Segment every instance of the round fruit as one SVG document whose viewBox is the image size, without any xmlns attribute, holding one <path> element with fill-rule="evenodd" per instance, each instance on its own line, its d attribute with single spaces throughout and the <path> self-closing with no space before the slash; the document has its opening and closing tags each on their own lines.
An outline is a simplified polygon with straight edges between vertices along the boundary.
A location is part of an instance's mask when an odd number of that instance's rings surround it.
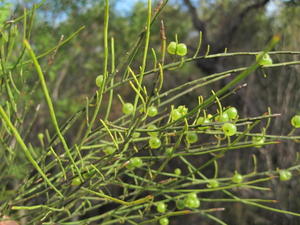
<svg viewBox="0 0 300 225">
<path fill-rule="evenodd" d="M 149 140 L 149 145 L 151 149 L 156 149 L 160 147 L 161 145 L 161 140 L 157 137 L 151 137 Z"/>
<path fill-rule="evenodd" d="M 231 179 L 233 183 L 241 183 L 243 180 L 243 176 L 240 174 L 236 172 L 235 173 L 234 175 Z"/>
<path fill-rule="evenodd" d="M 265 141 L 265 138 L 262 136 L 254 136 L 252 139 L 252 143 L 256 145 L 255 147 L 258 148 L 262 147 L 262 143 L 263 145 Z"/>
<path fill-rule="evenodd" d="M 187 194 L 186 198 L 194 199 L 198 199 L 197 193 L 191 193 Z"/>
<path fill-rule="evenodd" d="M 196 132 L 188 132 L 186 135 L 186 139 L 188 143 L 192 144 L 197 142 L 198 140 L 198 136 Z"/>
<path fill-rule="evenodd" d="M 173 147 L 169 147 L 168 149 L 167 147 L 165 153 L 168 155 L 172 155 L 174 150 Z"/>
<path fill-rule="evenodd" d="M 166 217 L 162 218 L 159 220 L 160 225 L 168 225 L 169 223 L 169 219 Z"/>
<path fill-rule="evenodd" d="M 137 138 L 140 137 L 141 134 L 138 132 L 134 132 L 132 136 L 133 138 Z"/>
<path fill-rule="evenodd" d="M 269 54 L 265 53 L 261 52 L 263 53 L 258 53 L 260 54 L 256 55 L 256 60 L 259 65 L 264 66 L 268 65 L 272 65 L 272 63 L 273 63 L 271 58 Z"/>
<path fill-rule="evenodd" d="M 177 44 L 176 42 L 170 42 L 167 48 L 168 53 L 173 55 L 176 54 Z"/>
<path fill-rule="evenodd" d="M 176 168 L 174 171 L 174 173 L 178 176 L 180 176 L 182 172 L 180 168 Z"/>
<path fill-rule="evenodd" d="M 219 114 L 221 115 L 216 116 L 215 121 L 218 122 L 225 122 L 229 121 L 229 117 L 228 114 L 224 112 L 225 113 Z"/>
<path fill-rule="evenodd" d="M 223 131 L 226 136 L 232 136 L 236 134 L 237 130 L 237 128 L 234 124 L 230 123 L 225 123 L 222 127 Z"/>
<path fill-rule="evenodd" d="M 122 108 L 123 113 L 127 115 L 132 114 L 134 110 L 134 106 L 130 103 L 125 103 Z"/>
<path fill-rule="evenodd" d="M 216 180 L 210 180 L 208 184 L 207 185 L 208 188 L 215 188 L 219 187 L 219 182 Z"/>
<path fill-rule="evenodd" d="M 203 125 L 211 122 L 210 121 L 208 118 L 203 117 L 199 117 L 196 122 L 197 125 Z M 206 126 L 208 127 L 204 127 L 200 126 L 202 127 L 198 127 L 198 129 L 206 129 L 210 127 Z"/>
<path fill-rule="evenodd" d="M 300 128 L 300 115 L 296 115 L 292 117 L 291 122 L 292 126 L 294 126 L 296 128 Z"/>
<path fill-rule="evenodd" d="M 290 171 L 286 170 L 280 170 L 279 172 L 280 180 L 283 181 L 287 181 L 291 179 L 292 175 L 292 173 Z"/>
<path fill-rule="evenodd" d="M 135 168 L 140 167 L 143 165 L 143 161 L 138 157 L 134 157 L 132 158 L 131 158 L 129 163 L 129 167 Z"/>
<path fill-rule="evenodd" d="M 96 77 L 96 85 L 99 87 L 101 87 L 104 79 L 103 75 L 100 75 Z"/>
<path fill-rule="evenodd" d="M 165 203 L 161 202 L 157 203 L 156 207 L 157 205 L 157 211 L 161 213 L 165 213 L 167 209 L 167 205 Z"/>
<path fill-rule="evenodd" d="M 105 154 L 109 155 L 114 153 L 116 150 L 117 149 L 111 146 L 109 146 L 107 147 L 103 150 L 105 153 Z"/>
<path fill-rule="evenodd" d="M 177 109 L 181 114 L 182 116 L 186 115 L 188 111 L 188 107 L 187 109 L 184 105 L 180 105 L 180 107 L 179 105 Z"/>
<path fill-rule="evenodd" d="M 81 181 L 79 177 L 76 177 L 72 179 L 71 185 L 76 186 L 77 186 L 81 185 Z"/>
<path fill-rule="evenodd" d="M 158 136 L 158 132 L 156 131 L 150 131 L 146 133 L 152 137 L 154 137 Z M 156 130 L 157 128 L 154 124 L 150 124 L 147 128 L 147 129 L 152 130 Z"/>
<path fill-rule="evenodd" d="M 232 120 L 236 119 L 238 115 L 238 112 L 236 108 L 235 107 L 231 107 L 226 110 L 225 111 L 225 112 L 228 116 L 229 119 Z"/>
<path fill-rule="evenodd" d="M 185 207 L 192 208 L 199 208 L 200 206 L 200 202 L 198 198 L 186 198 L 184 201 L 184 203 Z"/>
<path fill-rule="evenodd" d="M 173 121 L 175 121 L 182 117 L 182 116 L 178 109 L 173 109 L 171 113 L 171 117 Z"/>
<path fill-rule="evenodd" d="M 180 56 L 185 56 L 187 53 L 187 46 L 183 43 L 181 43 L 177 45 L 176 54 Z"/>
<path fill-rule="evenodd" d="M 153 117 L 157 115 L 158 113 L 158 111 L 156 107 L 154 106 L 150 106 L 148 109 L 147 114 L 148 116 Z"/>
<path fill-rule="evenodd" d="M 177 209 L 181 210 L 181 209 L 185 208 L 184 200 L 180 199 L 179 198 L 176 202 L 176 205 Z"/>
</svg>

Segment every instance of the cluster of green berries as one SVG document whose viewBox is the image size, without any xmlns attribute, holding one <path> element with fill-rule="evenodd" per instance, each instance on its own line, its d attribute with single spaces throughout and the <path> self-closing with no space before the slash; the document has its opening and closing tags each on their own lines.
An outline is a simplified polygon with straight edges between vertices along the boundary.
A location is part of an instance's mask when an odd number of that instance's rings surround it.
<svg viewBox="0 0 300 225">
<path fill-rule="evenodd" d="M 181 105 L 179 106 L 178 107 L 173 109 L 171 112 L 171 117 L 172 121 L 175 121 L 184 116 L 187 114 L 188 110 L 185 106 Z"/>
<path fill-rule="evenodd" d="M 264 66 L 272 65 L 273 63 L 273 62 L 269 54 L 261 52 L 261 54 L 260 52 L 257 56 L 256 54 L 256 60 L 259 65 Z"/>
<path fill-rule="evenodd" d="M 167 209 L 167 205 L 163 202 L 158 202 L 156 205 L 157 212 L 161 213 L 165 213 Z M 160 219 L 159 222 L 162 225 L 168 225 L 169 223 L 169 219 L 166 217 L 164 217 Z"/>
<path fill-rule="evenodd" d="M 183 43 L 177 43 L 173 41 L 174 42 L 170 42 L 167 48 L 168 53 L 173 55 L 184 56 L 187 54 L 187 46 Z"/>
<path fill-rule="evenodd" d="M 200 203 L 200 199 L 199 201 L 198 197 L 196 193 L 189 193 L 189 195 L 188 193 L 184 199 L 180 199 L 176 201 L 176 207 L 180 210 L 184 208 L 189 208 L 193 209 L 195 208 L 199 208 L 201 204 Z"/>
</svg>

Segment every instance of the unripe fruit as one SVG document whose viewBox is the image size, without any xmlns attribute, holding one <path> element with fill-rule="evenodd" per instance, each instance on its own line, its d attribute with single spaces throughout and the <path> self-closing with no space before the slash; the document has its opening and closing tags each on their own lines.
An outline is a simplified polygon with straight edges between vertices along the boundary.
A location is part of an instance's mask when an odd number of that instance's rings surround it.
<svg viewBox="0 0 300 225">
<path fill-rule="evenodd" d="M 233 183 L 239 183 L 243 182 L 243 176 L 240 174 L 236 172 L 235 173 L 234 175 L 231 179 Z"/>
<path fill-rule="evenodd" d="M 116 150 L 117 149 L 111 146 L 106 147 L 104 150 L 103 150 L 105 154 L 109 155 L 114 153 Z"/>
<path fill-rule="evenodd" d="M 256 60 L 259 65 L 263 66 L 272 65 L 273 63 L 271 58 L 269 54 L 265 53 L 264 55 L 263 51 L 261 54 L 260 52 L 257 56 L 256 54 Z M 260 56 L 261 58 L 259 61 Z"/>
<path fill-rule="evenodd" d="M 186 135 L 186 141 L 191 144 L 196 143 L 198 140 L 198 136 L 196 132 L 188 132 Z"/>
<path fill-rule="evenodd" d="M 216 180 L 210 180 L 208 184 L 207 185 L 208 188 L 215 188 L 219 187 L 219 182 Z"/>
<path fill-rule="evenodd" d="M 157 211 L 160 213 L 165 213 L 167 209 L 167 205 L 164 203 L 163 202 L 159 202 L 158 204 L 157 202 Z"/>
<path fill-rule="evenodd" d="M 292 126 L 294 126 L 296 128 L 300 128 L 300 115 L 296 115 L 292 117 L 291 122 Z"/>
<path fill-rule="evenodd" d="M 180 176 L 182 172 L 180 168 L 176 168 L 174 171 L 174 173 L 178 176 Z"/>
<path fill-rule="evenodd" d="M 183 43 L 181 43 L 177 45 L 176 54 L 180 56 L 185 56 L 187 53 L 187 46 Z"/>
<path fill-rule="evenodd" d="M 148 135 L 152 137 L 154 137 L 158 136 L 158 132 L 156 131 L 151 131 L 147 132 Z M 147 129 L 152 130 L 156 130 L 157 128 L 154 124 L 150 124 L 147 128 Z"/>
<path fill-rule="evenodd" d="M 222 127 L 222 129 L 225 135 L 228 136 L 232 136 L 236 134 L 237 130 L 236 126 L 234 124 L 230 123 L 225 123 Z"/>
<path fill-rule="evenodd" d="M 170 42 L 167 48 L 168 53 L 173 55 L 176 54 L 177 44 L 176 42 Z"/>
<path fill-rule="evenodd" d="M 161 140 L 157 137 L 151 137 L 149 140 L 149 145 L 151 149 L 156 149 L 160 147 L 161 145 Z"/>
<path fill-rule="evenodd" d="M 100 75 L 96 77 L 96 85 L 99 87 L 101 87 L 104 79 L 103 75 Z"/>
<path fill-rule="evenodd" d="M 280 180 L 283 181 L 287 181 L 291 179 L 292 177 L 292 173 L 290 171 L 286 170 L 280 170 L 279 172 Z"/>
<path fill-rule="evenodd" d="M 252 143 L 256 145 L 255 147 L 258 148 L 262 147 L 262 143 L 263 145 L 265 141 L 265 138 L 262 136 L 254 136 L 252 139 Z"/>
<path fill-rule="evenodd" d="M 225 113 L 219 114 L 221 115 L 216 116 L 215 121 L 218 122 L 225 122 L 229 121 L 229 117 L 228 114 L 224 112 Z"/>
<path fill-rule="evenodd" d="M 229 119 L 232 120 L 236 119 L 238 115 L 238 112 L 236 108 L 235 107 L 231 107 L 227 109 L 226 109 L 224 113 L 225 113 L 227 114 Z"/>
<path fill-rule="evenodd" d="M 148 116 L 153 117 L 157 115 L 158 113 L 158 111 L 156 107 L 154 106 L 150 106 L 148 109 L 147 114 Z"/>
<path fill-rule="evenodd" d="M 135 157 L 131 158 L 128 165 L 129 169 L 141 167 L 143 165 L 143 161 L 138 157 Z"/>
<path fill-rule="evenodd" d="M 122 108 L 123 113 L 127 115 L 132 114 L 134 110 L 134 106 L 130 103 L 125 103 Z"/>
<path fill-rule="evenodd" d="M 76 177 L 72 179 L 71 185 L 74 186 L 79 186 L 81 183 L 81 181 L 79 177 Z"/>
<path fill-rule="evenodd" d="M 169 223 L 169 219 L 166 217 L 162 218 L 159 220 L 160 225 L 168 225 Z"/>
<path fill-rule="evenodd" d="M 173 121 L 175 121 L 182 117 L 181 112 L 180 114 L 179 110 L 175 109 L 173 109 L 171 113 L 171 117 Z"/>
</svg>

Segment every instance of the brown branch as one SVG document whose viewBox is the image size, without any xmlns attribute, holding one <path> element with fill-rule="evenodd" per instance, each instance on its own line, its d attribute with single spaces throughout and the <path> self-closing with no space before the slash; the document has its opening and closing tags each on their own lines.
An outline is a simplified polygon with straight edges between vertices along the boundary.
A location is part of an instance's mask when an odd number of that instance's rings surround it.
<svg viewBox="0 0 300 225">
<path fill-rule="evenodd" d="M 220 37 L 221 40 L 222 38 L 222 41 L 217 43 L 221 43 L 221 46 L 218 46 L 218 50 L 222 50 L 226 47 L 228 47 L 236 34 L 237 31 L 241 23 L 244 19 L 251 11 L 260 9 L 261 8 L 265 7 L 265 5 L 271 0 L 262 0 L 264 1 L 259 1 L 244 8 L 235 18 L 231 20 L 232 22 L 229 28 L 225 34 Z"/>
<path fill-rule="evenodd" d="M 192 21 L 195 29 L 199 30 L 197 31 L 202 31 L 205 36 L 206 33 L 206 23 L 198 17 L 198 15 L 196 7 L 194 6 L 193 5 L 190 0 L 184 0 L 185 5 L 187 6 L 192 18 Z"/>
</svg>

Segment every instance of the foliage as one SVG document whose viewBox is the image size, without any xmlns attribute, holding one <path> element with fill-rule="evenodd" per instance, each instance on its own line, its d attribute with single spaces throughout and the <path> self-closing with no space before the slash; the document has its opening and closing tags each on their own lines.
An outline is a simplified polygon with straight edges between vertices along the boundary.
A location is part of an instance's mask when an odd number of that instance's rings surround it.
<svg viewBox="0 0 300 225">
<path fill-rule="evenodd" d="M 46 224 L 88 224 L 92 223 L 113 224 L 125 222 L 133 224 L 168 223 L 176 220 L 178 216 L 188 217 L 194 215 L 222 224 L 227 224 L 216 216 L 224 210 L 226 205 L 212 208 L 210 202 L 217 204 L 238 203 L 292 216 L 296 219 L 300 214 L 275 207 L 275 199 L 267 199 L 259 192 L 269 192 L 268 184 L 279 179 L 283 182 L 292 182 L 300 167 L 298 161 L 284 168 L 269 170 L 260 170 L 261 161 L 256 156 L 262 147 L 278 145 L 282 141 L 294 142 L 300 138 L 292 133 L 297 129 L 290 124 L 285 125 L 290 131 L 285 135 L 269 133 L 273 118 L 280 117 L 268 108 L 266 114 L 247 117 L 230 106 L 222 103 L 244 86 L 239 84 L 256 71 L 263 71 L 271 68 L 278 70 L 283 67 L 299 65 L 299 61 L 293 60 L 262 64 L 262 59 L 266 56 L 273 58 L 283 54 L 290 55 L 299 54 L 293 51 L 271 51 L 281 38 L 274 36 L 264 49 L 254 52 L 231 52 L 198 54 L 201 47 L 201 34 L 194 55 L 187 48 L 188 54 L 168 54 L 167 47 L 170 42 L 175 40 L 175 47 L 183 43 L 181 34 L 175 35 L 157 20 L 162 13 L 167 1 L 152 8 L 151 0 L 148 0 L 148 7 L 141 6 L 129 19 L 129 24 L 139 24 L 129 27 L 128 36 L 120 34 L 117 29 L 109 31 L 109 17 L 115 15 L 110 10 L 108 0 L 106 0 L 102 14 L 103 36 L 97 37 L 95 30 L 87 34 L 83 27 L 71 32 L 78 24 L 69 27 L 69 35 L 60 40 L 54 47 L 50 47 L 55 35 L 48 35 L 39 40 L 32 31 L 35 12 L 35 7 L 9 23 L 3 23 L 1 30 L 0 119 L 0 156 L 5 160 L 1 165 L 0 212 L 26 224 L 35 224 L 39 222 Z M 200 77 L 172 88 L 166 88 L 165 84 L 176 70 L 179 74 L 193 62 L 235 56 L 251 57 L 251 64 Z M 251 167 L 246 164 L 237 168 L 233 163 L 231 171 L 225 170 L 223 162 L 232 160 L 231 153 L 249 151 L 253 153 Z M 198 89 L 210 89 L 212 84 L 225 79 L 231 79 L 227 84 L 205 95 L 200 95 L 188 104 L 177 104 L 181 99 Z M 85 100 L 72 106 L 67 98 L 84 86 L 83 92 L 90 94 Z M 78 55 L 85 54 L 81 49 L 89 49 L 91 59 L 82 71 L 76 70 L 81 61 L 75 61 Z M 99 16 L 92 7 L 82 17 L 86 19 Z M 96 42 L 101 40 L 103 44 L 100 66 Z M 57 91 L 75 85 L 63 99 Z M 73 83 L 65 86 L 57 83 L 62 77 Z M 116 42 L 114 38 L 117 34 L 129 39 Z M 254 193 L 250 198 L 243 198 L 242 191 Z M 135 44 L 126 45 L 134 36 L 138 36 Z M 102 80 L 95 83 L 101 69 Z M 82 43 L 78 40 L 77 35 L 85 39 Z M 72 82 L 76 73 L 79 80 Z M 56 31 L 65 28 L 63 23 Z M 124 48 L 129 50 L 124 55 Z M 68 113 L 63 112 L 68 107 Z M 68 44 L 72 39 L 73 45 Z M 44 119 L 43 123 L 36 122 Z"/>
</svg>

